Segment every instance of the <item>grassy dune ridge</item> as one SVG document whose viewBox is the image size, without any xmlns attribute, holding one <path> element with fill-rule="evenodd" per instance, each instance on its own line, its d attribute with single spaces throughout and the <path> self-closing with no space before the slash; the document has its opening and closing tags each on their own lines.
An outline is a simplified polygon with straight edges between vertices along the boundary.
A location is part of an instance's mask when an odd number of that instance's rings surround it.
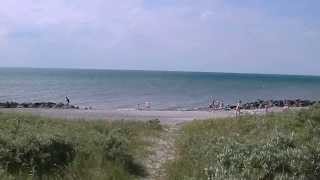
<svg viewBox="0 0 320 180">
<path fill-rule="evenodd" d="M 161 127 L 157 121 L 141 122 L 133 121 L 114 121 L 110 122 L 102 121 L 67 121 L 60 119 L 52 119 L 24 114 L 0 113 L 0 179 L 51 179 L 75 179 L 79 180 L 84 179 L 114 179 L 118 180 L 137 179 L 146 175 L 144 168 L 141 163 L 148 152 L 148 147 L 152 144 L 144 137 L 157 137 L 161 130 Z"/>
<path fill-rule="evenodd" d="M 270 114 L 266 116 L 244 116 L 237 120 L 233 118 L 198 121 L 194 121 L 183 126 L 181 135 L 177 140 L 177 156 L 176 160 L 166 164 L 168 175 L 167 179 L 174 180 L 206 180 L 210 177 L 212 179 L 316 179 L 320 179 L 320 106 L 317 105 L 309 109 L 297 112 L 279 113 Z"/>
</svg>

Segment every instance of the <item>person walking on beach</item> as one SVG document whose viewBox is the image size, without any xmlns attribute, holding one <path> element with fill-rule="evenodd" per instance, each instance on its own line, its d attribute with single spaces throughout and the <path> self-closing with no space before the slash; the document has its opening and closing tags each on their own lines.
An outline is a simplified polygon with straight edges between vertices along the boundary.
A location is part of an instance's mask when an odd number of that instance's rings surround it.
<svg viewBox="0 0 320 180">
<path fill-rule="evenodd" d="M 236 118 L 240 116 L 241 112 L 241 103 L 242 103 L 240 99 L 238 103 L 237 102 L 236 111 Z"/>
<path fill-rule="evenodd" d="M 65 97 L 67 98 L 65 98 L 68 106 L 70 104 L 70 100 L 68 96 Z"/>
</svg>

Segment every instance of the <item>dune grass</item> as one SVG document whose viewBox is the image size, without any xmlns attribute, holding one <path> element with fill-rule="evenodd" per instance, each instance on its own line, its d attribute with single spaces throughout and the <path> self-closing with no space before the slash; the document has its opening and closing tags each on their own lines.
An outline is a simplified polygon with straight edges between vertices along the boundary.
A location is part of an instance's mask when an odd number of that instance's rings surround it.
<svg viewBox="0 0 320 180">
<path fill-rule="evenodd" d="M 0 113 L 0 179 L 19 179 L 23 180 L 36 179 L 45 179 L 52 180 L 56 179 L 75 180 L 85 180 L 89 179 L 102 180 L 118 180 L 139 179 L 147 174 L 141 162 L 148 152 L 148 148 L 151 144 L 146 137 L 157 137 L 162 129 L 158 121 L 141 122 L 129 121 L 68 121 L 60 119 L 52 119 L 24 114 Z"/>
<path fill-rule="evenodd" d="M 182 134 L 177 140 L 177 156 L 176 160 L 166 164 L 168 179 L 173 180 L 197 180 L 218 179 L 259 179 L 263 180 L 274 179 L 320 179 L 320 106 L 317 105 L 309 109 L 298 112 L 293 112 L 274 114 L 270 114 L 266 116 L 245 116 L 237 120 L 232 118 L 200 121 L 196 121 L 186 124 L 182 129 Z"/>
</svg>

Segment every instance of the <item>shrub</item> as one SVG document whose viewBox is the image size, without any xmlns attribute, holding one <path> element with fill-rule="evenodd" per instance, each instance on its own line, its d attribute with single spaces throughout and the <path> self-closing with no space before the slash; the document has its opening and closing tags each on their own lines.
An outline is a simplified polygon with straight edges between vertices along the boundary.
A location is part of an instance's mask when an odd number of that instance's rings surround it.
<svg viewBox="0 0 320 180">
<path fill-rule="evenodd" d="M 19 138 L 13 141 L 2 139 L 0 139 L 0 166 L 5 169 L 11 174 L 26 173 L 30 173 L 36 176 L 41 176 L 45 174 L 55 173 L 56 172 L 64 169 L 69 163 L 73 161 L 75 154 L 75 152 L 73 144 L 56 137 L 45 139 L 30 136 L 25 138 Z"/>
<path fill-rule="evenodd" d="M 68 121 L 61 119 L 54 119 L 17 113 L 0 113 L 0 179 L 65 179 L 104 179 L 108 180 L 115 179 L 120 180 L 133 179 L 137 179 L 145 175 L 143 167 L 136 163 L 142 161 L 151 144 L 144 140 L 146 136 L 156 136 L 160 131 L 148 128 L 148 123 L 140 121 Z"/>
<path fill-rule="evenodd" d="M 127 131 L 122 129 L 114 129 L 109 132 L 109 133 L 103 144 L 104 158 L 105 161 L 111 161 L 121 165 L 131 173 L 137 175 L 145 175 L 145 173 L 143 167 L 139 164 L 135 162 L 129 148 L 129 141 L 125 134 L 127 134 Z"/>
<path fill-rule="evenodd" d="M 297 112 L 277 113 L 266 116 L 255 116 L 241 117 L 238 121 L 231 118 L 215 120 L 195 121 L 183 127 L 183 133 L 179 138 L 177 142 L 178 150 L 178 155 L 175 161 L 167 165 L 168 179 L 197 179 L 201 180 L 210 179 L 259 179 L 263 180 L 282 179 L 320 179 L 320 106 L 316 106 Z"/>
<path fill-rule="evenodd" d="M 117 162 L 121 164 L 125 164 L 132 160 L 132 156 L 130 155 L 128 145 L 128 141 L 127 137 L 124 136 L 119 129 L 116 129 L 111 131 L 104 142 L 103 148 L 104 148 L 105 159 L 108 160 Z"/>
<path fill-rule="evenodd" d="M 317 104 L 315 105 L 309 109 L 301 110 L 301 111 L 297 113 L 297 115 L 296 119 L 301 122 L 311 121 L 316 123 L 320 123 L 320 104 Z"/>
<path fill-rule="evenodd" d="M 160 125 L 160 120 L 158 119 L 155 119 L 147 121 L 147 126 L 148 128 L 161 130 L 162 128 L 161 123 Z"/>
<path fill-rule="evenodd" d="M 319 163 L 320 152 L 317 148 L 299 145 L 295 142 L 291 136 L 277 135 L 266 143 L 254 144 L 247 144 L 239 143 L 235 141 L 231 142 L 229 141 L 217 154 L 217 158 L 213 157 L 209 158 L 211 165 L 206 168 L 211 170 L 210 174 L 212 178 L 217 179 L 259 179 L 263 180 L 268 179 L 276 179 L 280 177 L 286 177 L 285 179 L 320 179 L 320 161 Z"/>
</svg>

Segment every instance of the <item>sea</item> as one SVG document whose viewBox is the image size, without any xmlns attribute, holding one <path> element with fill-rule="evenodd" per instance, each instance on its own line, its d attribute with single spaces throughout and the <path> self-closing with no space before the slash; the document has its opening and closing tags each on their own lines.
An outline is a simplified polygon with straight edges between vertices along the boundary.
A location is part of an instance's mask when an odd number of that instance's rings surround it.
<svg viewBox="0 0 320 180">
<path fill-rule="evenodd" d="M 246 102 L 250 102 L 259 99 L 265 100 L 276 99 L 299 99 L 320 100 L 320 76 L 280 75 L 250 74 L 198 72 L 149 71 L 125 70 L 103 70 L 69 69 L 47 69 L 25 68 L 0 68 L 0 102 L 12 101 L 19 102 L 64 102 L 67 95 L 70 99 L 72 104 L 82 107 L 91 107 L 97 109 L 134 109 L 148 102 L 153 110 L 185 110 L 208 106 L 209 102 L 211 98 L 222 101 L 226 104 L 234 104 L 239 100 Z"/>
</svg>

